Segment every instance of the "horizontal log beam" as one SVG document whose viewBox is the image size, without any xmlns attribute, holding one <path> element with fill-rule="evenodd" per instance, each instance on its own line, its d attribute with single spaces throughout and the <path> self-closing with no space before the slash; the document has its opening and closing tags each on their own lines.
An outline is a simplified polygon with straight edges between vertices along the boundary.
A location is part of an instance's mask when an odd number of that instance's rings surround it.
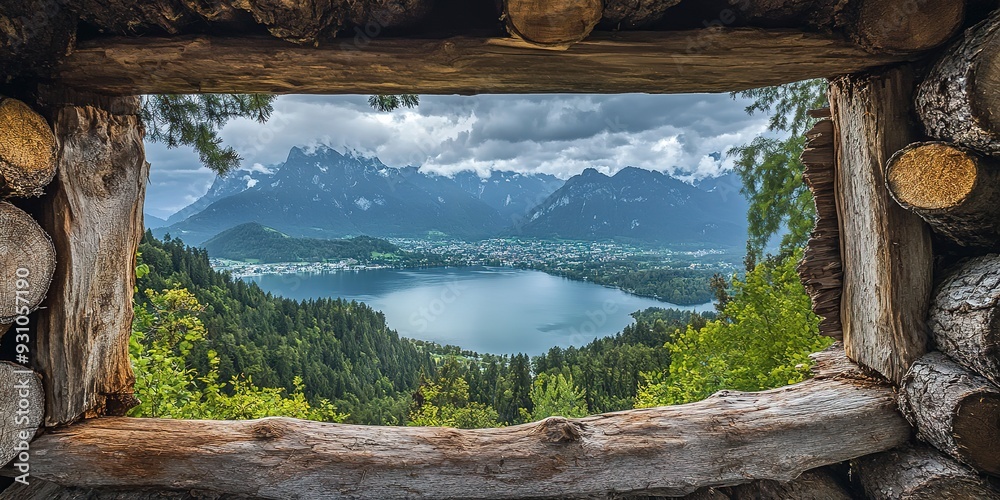
<svg viewBox="0 0 1000 500">
<path fill-rule="evenodd" d="M 840 349 L 817 354 L 817 377 L 796 385 L 758 393 L 721 392 L 704 401 L 687 405 L 626 411 L 575 419 L 554 417 L 541 422 L 497 429 L 458 430 L 449 428 L 385 427 L 330 424 L 279 418 L 245 421 L 197 421 L 119 418 L 100 418 L 54 430 L 32 442 L 31 477 L 75 487 L 136 491 L 173 489 L 198 490 L 266 498 L 319 498 L 339 494 L 353 498 L 534 498 L 602 496 L 637 492 L 675 496 L 691 493 L 701 487 L 733 485 L 760 479 L 790 481 L 810 469 L 893 448 L 907 442 L 911 429 L 898 411 L 891 386 L 863 376 Z"/>
<path fill-rule="evenodd" d="M 220 93 L 245 92 L 328 94 L 409 93 L 440 94 L 593 92 L 598 93 L 646 92 L 651 93 L 725 92 L 851 73 L 901 60 L 904 56 L 870 55 L 842 38 L 831 35 L 783 30 L 735 29 L 707 29 L 698 31 L 593 33 L 588 39 L 562 51 L 535 49 L 510 39 L 454 37 L 446 39 L 346 38 L 320 48 L 297 46 L 270 38 L 175 37 L 169 38 L 111 38 L 85 42 L 54 73 L 55 81 L 78 90 L 124 95 L 156 93 Z"/>
</svg>

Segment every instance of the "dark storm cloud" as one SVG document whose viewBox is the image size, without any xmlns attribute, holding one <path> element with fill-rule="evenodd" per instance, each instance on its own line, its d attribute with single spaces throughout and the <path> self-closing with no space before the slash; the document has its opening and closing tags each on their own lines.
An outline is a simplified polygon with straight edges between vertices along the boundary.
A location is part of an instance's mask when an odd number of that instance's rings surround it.
<svg viewBox="0 0 1000 500">
<path fill-rule="evenodd" d="M 376 155 L 390 166 L 416 165 L 445 174 L 463 170 L 474 170 L 484 174 L 492 169 L 547 172 L 566 178 L 592 166 L 610 174 L 629 165 L 691 177 L 711 176 L 732 165 L 730 161 L 717 162 L 707 156 L 746 142 L 764 130 L 767 117 L 746 115 L 746 102 L 715 94 L 663 95 L 626 94 L 622 95 L 536 95 L 422 96 L 420 107 L 387 113 L 374 112 L 367 104 L 367 96 L 284 96 L 277 100 L 271 121 L 263 125 L 250 120 L 235 120 L 226 126 L 221 137 L 244 157 L 244 168 L 281 163 L 292 146 L 324 144 L 340 149 Z M 213 180 L 212 173 L 198 165 L 197 156 L 184 148 L 168 150 L 158 145 L 149 145 L 148 158 L 153 166 L 146 209 L 155 216 L 166 216 L 202 195 Z"/>
</svg>

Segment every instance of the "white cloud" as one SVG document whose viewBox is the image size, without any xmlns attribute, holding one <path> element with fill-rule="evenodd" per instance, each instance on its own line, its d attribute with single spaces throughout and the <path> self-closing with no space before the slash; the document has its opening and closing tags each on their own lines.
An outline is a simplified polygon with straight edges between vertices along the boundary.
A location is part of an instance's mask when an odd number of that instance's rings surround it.
<svg viewBox="0 0 1000 500">
<path fill-rule="evenodd" d="M 589 167 L 611 174 L 629 165 L 691 178 L 712 176 L 733 166 L 729 158 L 719 162 L 707 156 L 746 142 L 766 129 L 765 116 L 748 116 L 744 111 L 745 103 L 723 95 L 701 94 L 677 95 L 621 95 L 548 95 L 422 96 L 419 108 L 383 114 L 369 109 L 365 96 L 282 96 L 276 100 L 274 114 L 266 125 L 247 119 L 234 120 L 224 128 L 220 136 L 244 158 L 245 169 L 261 170 L 283 161 L 291 147 L 326 144 L 340 151 L 353 150 L 378 157 L 389 166 L 421 165 L 426 169 L 446 174 L 469 169 L 484 174 L 493 169 L 550 173 L 566 179 Z M 168 150 L 159 145 L 149 145 L 148 156 L 153 166 L 147 210 L 154 215 L 165 216 L 183 201 L 205 192 L 214 178 L 209 170 L 199 167 L 196 155 L 183 148 Z"/>
</svg>

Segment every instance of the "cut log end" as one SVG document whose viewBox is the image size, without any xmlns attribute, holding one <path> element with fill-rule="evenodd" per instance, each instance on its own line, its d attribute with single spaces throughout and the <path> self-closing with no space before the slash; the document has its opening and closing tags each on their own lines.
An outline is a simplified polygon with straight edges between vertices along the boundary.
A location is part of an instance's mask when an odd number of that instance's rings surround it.
<svg viewBox="0 0 1000 500">
<path fill-rule="evenodd" d="M 965 13 L 965 2 L 950 0 L 923 0 L 916 2 L 901 2 L 897 0 L 865 0 L 859 2 L 856 21 L 849 28 L 855 41 L 868 51 L 877 53 L 884 52 L 892 53 L 922 51 L 939 46 L 955 35 L 964 21 Z"/>
<path fill-rule="evenodd" d="M 852 475 L 857 478 L 867 497 L 873 500 L 894 500 L 898 499 L 919 500 L 970 499 L 996 500 L 1000 497 L 973 471 L 943 455 L 929 446 L 918 444 L 912 444 L 887 452 L 860 458 L 852 462 Z"/>
<path fill-rule="evenodd" d="M 974 394 L 967 397 L 961 402 L 954 417 L 953 430 L 956 445 L 971 464 L 975 464 L 978 468 L 993 474 L 1000 474 L 1000 453 L 996 453 L 1000 446 L 1000 398 L 1000 393 Z"/>
<path fill-rule="evenodd" d="M 505 5 L 506 23 L 510 34 L 527 42 L 541 46 L 560 47 L 569 45 L 585 39 L 601 19 L 603 8 L 602 0 L 506 0 Z"/>
<path fill-rule="evenodd" d="M 0 102 L 0 194 L 19 197 L 38 196 L 42 194 L 42 188 L 51 181 L 55 173 L 55 163 L 56 141 L 52 130 L 46 121 L 25 104 L 15 99 L 3 98 Z"/>
<path fill-rule="evenodd" d="M 958 460 L 979 470 L 994 474 L 1000 473 L 1000 456 L 996 452 L 1000 444 L 1000 389 L 981 376 L 961 366 L 940 352 L 931 352 L 915 363 L 902 382 L 900 393 L 900 409 L 918 431 L 918 437 Z"/>
<path fill-rule="evenodd" d="M 24 451 L 27 442 L 33 438 L 41 423 L 44 409 L 44 395 L 41 379 L 38 375 L 22 366 L 4 361 L 0 363 L 0 410 L 6 421 L 0 427 L 0 466 L 3 466 L 18 458 L 20 451 Z M 15 415 L 25 417 L 14 419 Z"/>
<path fill-rule="evenodd" d="M 962 203 L 969 195 L 975 186 L 977 178 L 977 165 L 975 160 L 963 150 L 943 143 L 931 143 L 903 149 L 889 161 L 886 173 L 887 181 L 890 191 L 902 206 L 932 210 L 948 208 Z"/>
<path fill-rule="evenodd" d="M 970 83 L 969 104 L 978 126 L 985 130 L 991 131 L 994 141 L 1000 139 L 1000 112 L 1000 32 L 994 30 L 988 36 L 982 46 L 982 50 L 975 59 L 971 61 L 969 77 L 972 81 Z"/>
<path fill-rule="evenodd" d="M 11 323 L 24 309 L 35 310 L 46 296 L 55 268 L 56 259 L 55 250 L 50 238 L 32 217 L 10 203 L 0 202 L 0 292 L 0 323 Z"/>
</svg>

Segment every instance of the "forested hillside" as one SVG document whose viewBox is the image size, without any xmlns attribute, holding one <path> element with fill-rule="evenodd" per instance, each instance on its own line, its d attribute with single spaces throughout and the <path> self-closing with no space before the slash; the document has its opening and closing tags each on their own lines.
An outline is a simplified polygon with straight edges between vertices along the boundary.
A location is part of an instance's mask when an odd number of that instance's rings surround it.
<svg viewBox="0 0 1000 500">
<path fill-rule="evenodd" d="M 328 398 L 342 411 L 351 414 L 351 422 L 399 424 L 407 410 L 409 396 L 418 387 L 421 372 L 434 373 L 432 357 L 386 327 L 383 315 L 363 304 L 329 299 L 297 301 L 271 296 L 255 286 L 214 271 L 204 250 L 187 247 L 179 240 L 157 241 L 148 231 L 140 247 L 141 259 L 151 270 L 137 282 L 138 289 L 159 291 L 178 285 L 189 290 L 205 308 L 199 315 L 207 331 L 207 343 L 191 352 L 189 359 L 201 374 L 208 371 L 208 348 L 218 354 L 220 378 L 225 381 L 236 375 L 249 375 L 258 386 L 283 388 L 293 392 L 295 377 L 301 376 L 307 398 Z M 148 301 L 143 292 L 136 297 L 142 304 Z"/>
<path fill-rule="evenodd" d="M 364 304 L 331 299 L 297 301 L 268 295 L 255 286 L 211 269 L 204 249 L 188 247 L 178 240 L 157 241 L 148 231 L 140 248 L 142 267 L 135 296 L 138 306 L 133 352 L 137 375 L 155 382 L 139 384 L 147 393 L 159 394 L 167 401 L 221 391 L 233 393 L 229 398 L 215 394 L 213 410 L 218 415 L 262 415 L 261 397 L 287 408 L 286 414 L 368 424 L 480 427 L 514 424 L 555 415 L 574 416 L 696 400 L 723 388 L 757 390 L 795 382 L 807 376 L 808 354 L 824 347 L 829 341 L 816 334 L 816 317 L 807 309 L 808 299 L 793 269 L 800 255 L 766 261 L 732 284 L 732 297 L 722 297 L 722 315 L 652 308 L 632 314 L 637 321 L 615 336 L 599 338 L 582 347 L 552 348 L 542 356 L 477 354 L 461 348 L 402 338 L 386 326 L 384 315 Z M 151 374 L 164 350 L 194 369 L 196 390 L 177 391 L 157 385 Z M 181 325 L 173 341 L 155 344 L 165 324 Z M 205 415 L 204 410 L 179 414 Z M 178 406 L 192 407 L 190 402 L 179 401 Z M 258 410 L 235 407 L 244 403 Z"/>
<path fill-rule="evenodd" d="M 364 236 L 336 240 L 293 237 L 257 223 L 245 223 L 222 232 L 203 244 L 211 257 L 253 262 L 271 263 L 282 262 L 322 262 L 352 259 L 362 263 L 375 263 L 393 265 L 405 265 L 409 267 L 442 265 L 444 261 L 440 256 L 407 252 L 386 240 Z"/>
</svg>

